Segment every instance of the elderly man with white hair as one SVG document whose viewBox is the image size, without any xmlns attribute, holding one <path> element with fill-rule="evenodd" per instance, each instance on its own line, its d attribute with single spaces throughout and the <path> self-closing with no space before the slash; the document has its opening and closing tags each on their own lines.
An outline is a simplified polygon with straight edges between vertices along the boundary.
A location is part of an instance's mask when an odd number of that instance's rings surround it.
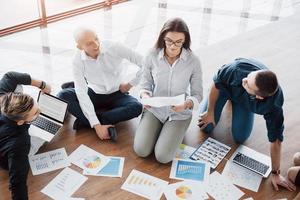
<svg viewBox="0 0 300 200">
<path fill-rule="evenodd" d="M 76 31 L 74 35 L 78 50 L 73 60 L 74 88 L 65 88 L 57 95 L 68 102 L 68 111 L 77 118 L 74 123 L 73 129 L 78 130 L 85 126 L 89 126 L 95 129 L 96 133 L 101 140 L 108 139 L 116 140 L 116 132 L 114 126 L 116 123 L 134 118 L 140 115 L 142 111 L 142 106 L 137 99 L 128 94 L 130 88 L 137 85 L 140 79 L 142 64 L 142 56 L 134 51 L 117 42 L 107 41 L 100 41 L 92 29 L 81 28 Z M 123 58 L 140 67 L 140 69 L 132 80 L 126 83 L 122 82 L 122 76 L 123 68 L 122 64 Z"/>
</svg>

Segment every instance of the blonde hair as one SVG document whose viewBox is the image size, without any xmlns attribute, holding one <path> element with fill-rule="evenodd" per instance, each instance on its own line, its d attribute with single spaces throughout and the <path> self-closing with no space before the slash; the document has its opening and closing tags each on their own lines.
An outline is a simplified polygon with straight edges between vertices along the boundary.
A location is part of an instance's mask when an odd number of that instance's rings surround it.
<svg viewBox="0 0 300 200">
<path fill-rule="evenodd" d="M 34 99 L 30 96 L 26 94 L 18 93 L 8 93 L 0 97 L 2 98 L 1 99 L 0 105 L 1 109 L 1 114 L 12 120 L 21 120 L 25 119 L 32 108 L 33 108 L 34 104 Z"/>
</svg>

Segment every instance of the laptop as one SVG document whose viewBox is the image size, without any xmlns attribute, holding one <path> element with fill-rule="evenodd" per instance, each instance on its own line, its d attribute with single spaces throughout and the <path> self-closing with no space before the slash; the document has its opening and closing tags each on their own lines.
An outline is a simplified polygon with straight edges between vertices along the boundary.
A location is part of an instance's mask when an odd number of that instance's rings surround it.
<svg viewBox="0 0 300 200">
<path fill-rule="evenodd" d="M 50 142 L 53 138 L 58 132 L 63 125 L 64 119 L 66 115 L 67 111 L 67 109 L 68 103 L 63 100 L 59 98 L 49 94 L 44 93 L 40 91 L 39 93 L 37 102 L 41 110 L 41 112 L 37 119 L 32 122 L 30 127 L 29 129 L 29 133 L 31 136 L 35 136 L 40 138 L 46 141 Z"/>
<path fill-rule="evenodd" d="M 243 145 L 240 145 L 234 153 L 230 159 L 232 162 L 256 173 L 266 178 L 268 177 L 271 171 L 271 159 L 270 157 L 258 152 Z"/>
</svg>

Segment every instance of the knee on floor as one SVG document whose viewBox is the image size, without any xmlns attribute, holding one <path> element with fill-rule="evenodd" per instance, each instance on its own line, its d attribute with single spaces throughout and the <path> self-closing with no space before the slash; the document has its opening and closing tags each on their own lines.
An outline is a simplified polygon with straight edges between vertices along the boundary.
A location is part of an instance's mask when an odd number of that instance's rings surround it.
<svg viewBox="0 0 300 200">
<path fill-rule="evenodd" d="M 140 157 L 146 157 L 150 155 L 151 154 L 151 150 L 150 150 L 144 147 L 146 146 L 143 145 L 134 143 L 133 147 L 136 154 Z"/>
<path fill-rule="evenodd" d="M 295 153 L 293 157 L 293 161 L 295 166 L 300 166 L 300 152 L 296 152 L 298 153 Z"/>
</svg>

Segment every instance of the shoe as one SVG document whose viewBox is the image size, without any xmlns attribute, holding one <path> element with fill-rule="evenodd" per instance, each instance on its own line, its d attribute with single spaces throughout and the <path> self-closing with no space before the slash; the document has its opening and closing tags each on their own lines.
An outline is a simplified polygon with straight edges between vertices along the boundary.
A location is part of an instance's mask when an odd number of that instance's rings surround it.
<svg viewBox="0 0 300 200">
<path fill-rule="evenodd" d="M 74 121 L 73 128 L 75 130 L 80 130 L 80 129 L 88 127 L 88 126 L 82 123 L 77 119 Z"/>
<path fill-rule="evenodd" d="M 109 127 L 108 129 L 109 135 L 112 141 L 115 142 L 116 142 L 117 138 L 117 133 L 115 128 L 113 127 Z"/>
<path fill-rule="evenodd" d="M 69 82 L 67 82 L 62 84 L 61 87 L 63 89 L 70 88 L 74 88 L 75 86 L 73 81 Z"/>
</svg>

